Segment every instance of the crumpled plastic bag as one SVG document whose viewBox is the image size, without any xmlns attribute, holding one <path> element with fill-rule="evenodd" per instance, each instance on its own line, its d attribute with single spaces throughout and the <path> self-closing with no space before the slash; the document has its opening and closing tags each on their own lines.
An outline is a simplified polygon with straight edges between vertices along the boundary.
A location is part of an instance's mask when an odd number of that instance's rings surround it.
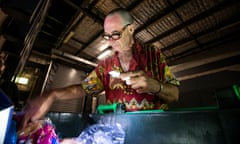
<svg viewBox="0 0 240 144">
<path fill-rule="evenodd" d="M 35 121 L 28 124 L 24 130 L 18 131 L 18 144 L 59 144 L 59 139 L 55 132 L 55 128 L 52 123 L 50 119 L 49 118 L 45 118 L 47 119 Z"/>
<path fill-rule="evenodd" d="M 82 132 L 78 137 L 73 139 L 76 143 L 81 144 L 123 144 L 124 142 L 125 137 L 125 133 L 120 124 L 116 124 L 112 125 L 108 124 L 94 124 L 82 131 Z"/>
</svg>

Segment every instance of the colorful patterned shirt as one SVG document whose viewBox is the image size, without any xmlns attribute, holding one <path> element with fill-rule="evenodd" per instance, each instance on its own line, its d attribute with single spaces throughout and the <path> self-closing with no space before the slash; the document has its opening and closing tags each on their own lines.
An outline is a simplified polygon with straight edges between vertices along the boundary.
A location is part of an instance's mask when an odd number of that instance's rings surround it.
<svg viewBox="0 0 240 144">
<path fill-rule="evenodd" d="M 145 110 L 158 109 L 166 109 L 167 105 L 162 102 L 158 97 L 152 94 L 145 93 L 139 94 L 133 89 L 120 79 L 111 77 L 108 72 L 115 70 L 116 71 L 123 72 L 117 53 L 114 54 L 114 55 L 100 62 L 93 72 L 92 71 L 84 81 L 82 85 L 88 94 L 92 94 L 96 95 L 101 92 L 105 90 L 106 99 L 108 104 L 117 103 L 124 103 L 127 111 Z M 181 84 L 177 81 L 173 73 L 170 70 L 167 64 L 163 55 L 160 50 L 152 45 L 141 45 L 138 43 L 136 43 L 133 48 L 133 57 L 130 62 L 129 71 L 144 70 L 147 74 L 149 76 L 153 78 L 158 80 L 163 83 L 169 83 L 178 86 Z"/>
</svg>

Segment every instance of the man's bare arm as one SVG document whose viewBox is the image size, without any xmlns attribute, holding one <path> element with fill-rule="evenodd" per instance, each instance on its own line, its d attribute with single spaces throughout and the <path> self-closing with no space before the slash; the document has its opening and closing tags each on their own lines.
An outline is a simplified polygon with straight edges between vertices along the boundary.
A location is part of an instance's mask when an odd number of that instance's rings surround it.
<svg viewBox="0 0 240 144">
<path fill-rule="evenodd" d="M 72 85 L 67 87 L 66 87 L 53 90 L 50 92 L 51 94 L 54 98 L 55 99 L 61 100 L 72 99 L 79 98 L 86 95 L 86 94 L 82 87 L 80 86 L 82 85 Z"/>
<path fill-rule="evenodd" d="M 47 91 L 35 98 L 31 100 L 29 100 L 23 109 L 24 113 L 25 112 L 24 116 L 22 120 L 20 129 L 25 127 L 28 122 L 37 120 L 41 118 L 48 112 L 52 105 L 55 100 L 65 100 L 69 99 L 80 98 L 81 96 L 85 96 L 86 94 L 81 85 L 72 85 L 67 87 L 55 89 L 48 91 Z"/>
</svg>

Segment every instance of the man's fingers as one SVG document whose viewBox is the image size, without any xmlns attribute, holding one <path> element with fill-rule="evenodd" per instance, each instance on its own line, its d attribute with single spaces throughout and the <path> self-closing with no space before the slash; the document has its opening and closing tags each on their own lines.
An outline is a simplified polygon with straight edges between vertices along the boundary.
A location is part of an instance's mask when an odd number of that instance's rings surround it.
<svg viewBox="0 0 240 144">
<path fill-rule="evenodd" d="M 141 71 L 133 71 L 131 72 L 121 73 L 120 76 L 121 79 L 125 81 L 127 85 L 131 86 L 132 89 L 135 89 L 137 93 L 142 93 L 149 92 L 149 88 L 148 77 L 145 72 Z"/>
<path fill-rule="evenodd" d="M 146 92 L 142 89 L 140 88 L 135 90 L 137 91 L 135 92 L 139 93 L 143 93 Z"/>
<path fill-rule="evenodd" d="M 131 78 L 138 77 L 142 75 L 142 72 L 140 71 L 133 71 L 129 72 L 125 72 L 120 74 L 120 77 L 122 80 Z"/>
<path fill-rule="evenodd" d="M 25 128 L 30 118 L 29 117 L 24 115 L 21 121 L 20 122 L 19 130 L 21 131 L 22 130 Z"/>
<path fill-rule="evenodd" d="M 37 109 L 29 104 L 27 104 L 26 107 L 23 108 L 23 112 L 24 112 L 22 119 L 20 123 L 20 130 L 24 128 L 25 128 L 29 121 L 31 121 L 31 117 L 35 114 L 36 114 L 36 113 L 35 109 Z"/>
</svg>

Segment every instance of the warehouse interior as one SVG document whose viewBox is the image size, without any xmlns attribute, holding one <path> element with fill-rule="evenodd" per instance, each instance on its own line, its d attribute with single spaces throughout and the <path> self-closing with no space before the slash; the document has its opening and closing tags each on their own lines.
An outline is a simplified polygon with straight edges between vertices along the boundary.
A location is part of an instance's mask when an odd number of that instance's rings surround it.
<svg viewBox="0 0 240 144">
<path fill-rule="evenodd" d="M 239 43 L 240 18 L 239 14 L 240 4 L 238 0 L 148 0 L 141 1 L 137 0 L 20 0 L 0 0 L 0 50 L 5 53 L 6 66 L 6 70 L 3 75 L 4 78 L 10 80 L 25 76 L 29 81 L 28 85 L 16 82 L 20 92 L 19 100 L 22 107 L 27 99 L 35 96 L 45 90 L 78 83 L 83 80 L 86 75 L 91 72 L 100 60 L 111 54 L 111 49 L 102 38 L 103 31 L 103 20 L 107 13 L 116 8 L 120 7 L 125 8 L 130 11 L 134 18 L 136 29 L 135 36 L 138 41 L 144 43 L 150 43 L 160 48 L 167 61 L 172 71 L 181 82 L 180 91 L 180 101 L 170 105 L 170 108 L 211 107 L 217 107 L 220 105 L 227 107 L 233 107 L 237 98 L 232 88 L 235 86 L 239 87 L 240 81 L 240 56 Z M 87 104 L 92 102 L 90 100 L 81 99 L 77 101 L 58 101 L 52 106 L 52 111 L 69 112 L 91 112 L 91 107 Z M 228 93 L 229 97 L 224 99 L 224 103 L 222 105 L 221 92 Z M 104 97 L 99 98 L 98 103 L 103 103 Z"/>
</svg>

